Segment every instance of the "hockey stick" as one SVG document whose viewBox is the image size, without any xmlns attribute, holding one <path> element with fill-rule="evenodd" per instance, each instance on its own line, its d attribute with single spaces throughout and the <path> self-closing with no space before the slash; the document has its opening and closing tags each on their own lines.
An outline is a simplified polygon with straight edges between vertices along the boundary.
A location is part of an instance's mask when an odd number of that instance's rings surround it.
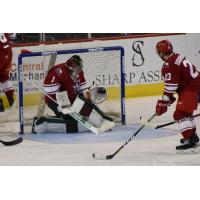
<svg viewBox="0 0 200 200">
<path fill-rule="evenodd" d="M 92 157 L 98 160 L 109 160 L 111 159 L 122 149 L 132 140 L 134 139 L 132 138 L 136 138 L 135 137 L 145 126 L 146 125 L 142 125 L 134 134 L 135 135 L 133 135 L 122 145 L 112 154 L 108 155 L 98 155 L 94 153 L 93 152 Z M 155 114 L 149 118 L 148 122 L 149 122 L 157 115 Z"/>
<path fill-rule="evenodd" d="M 24 140 L 22 139 L 24 138 L 20 137 L 16 139 L 11 141 L 6 141 L 0 140 L 0 144 L 1 143 L 6 146 L 10 146 L 18 144 L 22 142 Z"/>
<path fill-rule="evenodd" d="M 27 82 L 28 81 L 41 92 L 44 94 L 53 101 L 57 104 L 58 104 L 63 113 L 63 114 L 67 114 L 74 118 L 77 121 L 91 131 L 96 134 L 100 133 L 100 131 L 90 123 L 87 121 L 86 121 L 84 117 L 78 113 L 74 112 L 73 110 L 69 110 L 69 108 L 62 108 L 59 104 L 59 102 L 58 102 L 50 96 L 46 94 L 45 93 L 41 87 L 41 86 L 38 85 L 26 78 Z"/>
<path fill-rule="evenodd" d="M 172 121 L 164 124 L 158 125 L 153 124 L 148 121 L 147 121 L 141 117 L 140 121 L 141 121 L 142 124 L 146 126 L 154 129 L 158 129 L 172 125 L 177 123 L 177 121 Z M 200 112 L 199 114 L 194 115 L 190 118 L 195 118 L 200 116 Z"/>
</svg>

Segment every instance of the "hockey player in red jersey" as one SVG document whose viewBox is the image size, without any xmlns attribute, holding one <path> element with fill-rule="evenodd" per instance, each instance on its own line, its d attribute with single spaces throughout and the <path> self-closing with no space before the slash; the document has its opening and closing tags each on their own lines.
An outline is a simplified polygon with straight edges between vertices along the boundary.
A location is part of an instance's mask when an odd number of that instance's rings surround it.
<svg viewBox="0 0 200 200">
<path fill-rule="evenodd" d="M 198 104 L 198 95 L 200 91 L 200 72 L 197 67 L 190 63 L 186 57 L 183 57 L 179 54 L 173 52 L 173 47 L 171 43 L 167 40 L 163 40 L 158 42 L 156 46 L 156 50 L 158 55 L 164 62 L 162 69 L 162 75 L 164 79 L 164 90 L 162 99 L 157 101 L 156 110 L 156 114 L 159 116 L 167 112 L 167 107 L 176 101 L 174 94 L 176 93 L 178 94 L 178 98 L 175 111 L 173 117 L 178 123 L 179 130 L 183 137 L 180 141 L 182 145 L 176 146 L 177 151 L 178 150 L 188 149 L 196 146 L 199 141 L 199 137 L 196 133 L 196 125 L 192 116 L 195 109 L 196 111 Z"/>
<path fill-rule="evenodd" d="M 81 59 L 78 55 L 74 55 L 68 60 L 64 63 L 59 64 L 53 67 L 48 73 L 44 81 L 43 87 L 46 95 L 45 97 L 45 101 L 51 110 L 53 110 L 57 117 L 62 116 L 62 113 L 57 109 L 58 105 L 51 99 L 52 97 L 55 101 L 56 99 L 56 93 L 62 91 L 67 91 L 68 97 L 71 104 L 73 103 L 76 98 L 78 94 L 82 92 L 85 98 L 89 100 L 90 100 L 90 93 L 88 89 L 87 88 L 86 82 L 82 68 L 83 68 L 83 64 Z"/>
<path fill-rule="evenodd" d="M 10 41 L 10 39 L 14 39 L 15 34 L 1 33 L 0 34 L 0 78 L 1 88 L 2 92 L 4 92 L 8 100 L 10 106 L 12 106 L 14 102 L 14 89 L 12 84 L 9 80 L 9 75 L 11 68 L 12 55 L 12 51 Z M 4 111 L 4 108 L 3 103 L 1 98 L 1 108 L 0 112 Z"/>
</svg>

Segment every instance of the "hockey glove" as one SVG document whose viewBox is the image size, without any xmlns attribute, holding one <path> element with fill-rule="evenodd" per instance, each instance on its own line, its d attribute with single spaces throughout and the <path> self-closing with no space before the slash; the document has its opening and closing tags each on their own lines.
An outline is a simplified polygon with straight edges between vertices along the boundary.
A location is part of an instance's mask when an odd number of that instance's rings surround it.
<svg viewBox="0 0 200 200">
<path fill-rule="evenodd" d="M 158 100 L 156 106 L 156 112 L 157 116 L 159 116 L 165 113 L 166 111 L 167 113 L 167 108 L 170 103 L 169 101 L 162 100 Z"/>
</svg>

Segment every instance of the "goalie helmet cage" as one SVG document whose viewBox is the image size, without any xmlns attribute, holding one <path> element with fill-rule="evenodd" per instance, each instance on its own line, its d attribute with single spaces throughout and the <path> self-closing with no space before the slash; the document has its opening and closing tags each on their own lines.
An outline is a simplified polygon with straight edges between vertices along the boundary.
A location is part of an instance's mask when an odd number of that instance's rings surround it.
<svg viewBox="0 0 200 200">
<path fill-rule="evenodd" d="M 24 134 L 24 97 L 25 93 L 24 89 L 24 85 L 26 81 L 25 76 L 24 67 L 24 63 L 23 63 L 25 59 L 31 59 L 43 57 L 49 57 L 56 54 L 57 58 L 56 60 L 57 64 L 64 62 L 68 59 L 75 54 L 80 55 L 83 60 L 84 66 L 83 70 L 85 75 L 86 80 L 89 86 L 94 80 L 91 79 L 94 74 L 102 70 L 105 74 L 108 67 L 112 66 L 111 71 L 117 70 L 120 77 L 119 76 L 120 98 L 120 112 L 121 122 L 124 126 L 126 122 L 125 113 L 125 65 L 124 51 L 123 47 L 119 46 L 113 46 L 111 47 L 86 48 L 82 49 L 64 50 L 54 51 L 36 52 L 20 54 L 18 57 L 18 96 L 19 110 L 20 134 Z M 85 63 L 85 58 L 87 54 L 92 54 L 90 58 L 89 58 L 91 63 Z M 96 64 L 100 56 L 103 57 L 101 63 Z M 98 69 L 94 72 L 95 68 L 95 65 L 98 65 Z M 91 65 L 93 66 L 87 71 L 87 67 Z M 107 56 L 109 58 L 105 59 L 103 56 Z M 62 62 L 58 57 L 62 57 Z M 113 57 L 113 53 L 115 53 L 115 57 Z M 45 62 L 44 65 L 48 65 Z M 91 78 L 90 83 L 88 82 Z M 107 55 L 102 55 L 106 53 Z M 116 82 L 116 77 L 114 79 Z M 99 86 L 104 86 L 103 84 Z M 104 67 L 103 65 L 107 65 Z M 90 72 L 91 70 L 92 68 L 92 72 Z M 112 93 L 116 93 L 112 91 Z M 42 87 L 42 81 L 41 84 Z"/>
</svg>

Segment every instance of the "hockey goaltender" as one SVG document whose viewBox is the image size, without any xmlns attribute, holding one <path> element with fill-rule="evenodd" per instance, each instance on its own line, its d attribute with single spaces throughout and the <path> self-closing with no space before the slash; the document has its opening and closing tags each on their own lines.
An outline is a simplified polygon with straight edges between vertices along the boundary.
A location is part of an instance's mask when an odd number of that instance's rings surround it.
<svg viewBox="0 0 200 200">
<path fill-rule="evenodd" d="M 115 125 L 112 118 L 105 115 L 96 105 L 106 100 L 107 96 L 105 87 L 93 87 L 95 86 L 88 87 L 84 76 L 83 67 L 83 62 L 79 55 L 74 55 L 65 62 L 53 66 L 48 72 L 44 81 L 43 86 L 43 91 L 45 95 L 45 102 L 50 109 L 56 114 L 52 117 L 46 116 L 35 117 L 33 123 L 32 132 L 35 133 L 61 132 L 72 133 L 82 132 L 90 130 L 95 133 L 101 133 L 106 132 L 112 129 Z"/>
</svg>

